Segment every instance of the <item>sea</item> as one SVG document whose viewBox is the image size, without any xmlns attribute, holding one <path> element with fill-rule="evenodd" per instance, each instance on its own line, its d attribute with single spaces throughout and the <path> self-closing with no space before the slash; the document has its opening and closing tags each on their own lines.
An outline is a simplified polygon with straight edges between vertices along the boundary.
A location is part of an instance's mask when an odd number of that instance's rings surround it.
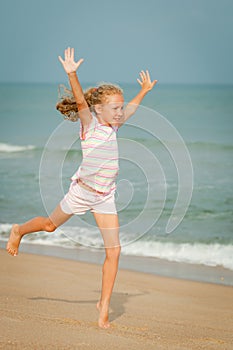
<svg viewBox="0 0 233 350">
<path fill-rule="evenodd" d="M 228 277 L 227 284 L 233 285 L 233 108 L 233 85 L 171 85 L 158 82 L 153 91 L 149 92 L 135 114 L 118 130 L 119 156 L 120 169 L 117 181 L 116 202 L 119 215 L 121 244 L 123 259 L 142 259 L 148 262 L 143 272 L 150 272 L 149 266 L 160 266 L 160 262 L 171 263 L 175 266 L 206 267 L 227 272 Z M 25 222 L 36 216 L 45 216 L 52 212 L 68 190 L 71 182 L 71 177 L 81 164 L 82 156 L 79 135 L 79 122 L 66 121 L 56 109 L 59 84 L 41 84 L 17 83 L 6 84 L 0 83 L 0 239 L 2 249 L 8 238 L 12 224 Z M 73 217 L 53 233 L 39 232 L 24 236 L 22 243 L 30 250 L 36 247 L 45 247 L 48 254 L 56 248 L 66 249 L 68 257 L 79 251 L 85 252 L 87 258 L 103 249 L 103 240 L 89 211 L 86 215 Z M 138 93 L 139 85 L 120 84 L 124 91 L 126 105 Z M 84 84 L 84 89 L 95 84 Z"/>
</svg>

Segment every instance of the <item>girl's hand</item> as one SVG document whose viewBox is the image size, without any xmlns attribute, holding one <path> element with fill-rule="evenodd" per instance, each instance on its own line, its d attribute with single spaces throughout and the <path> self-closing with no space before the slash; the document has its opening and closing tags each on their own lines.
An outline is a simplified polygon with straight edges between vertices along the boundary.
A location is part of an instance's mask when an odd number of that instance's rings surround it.
<svg viewBox="0 0 233 350">
<path fill-rule="evenodd" d="M 64 69 L 67 74 L 74 72 L 76 72 L 76 71 L 83 62 L 85 60 L 81 59 L 77 62 L 75 62 L 74 57 L 74 48 L 72 48 L 68 47 L 64 52 L 64 54 L 65 60 L 63 60 L 61 56 L 58 57 L 63 66 Z"/>
<path fill-rule="evenodd" d="M 150 75 L 147 69 L 146 72 L 142 71 L 140 72 L 140 76 L 141 80 L 139 79 L 137 79 L 138 83 L 141 85 L 141 89 L 146 92 L 147 92 L 153 89 L 153 88 L 157 82 L 157 80 L 155 80 L 151 82 Z"/>
</svg>

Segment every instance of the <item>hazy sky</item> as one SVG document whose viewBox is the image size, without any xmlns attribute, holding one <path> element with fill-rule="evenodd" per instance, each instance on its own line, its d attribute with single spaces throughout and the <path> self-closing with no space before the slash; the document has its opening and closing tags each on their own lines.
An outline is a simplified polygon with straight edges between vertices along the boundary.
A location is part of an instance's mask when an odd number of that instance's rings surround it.
<svg viewBox="0 0 233 350">
<path fill-rule="evenodd" d="M 63 53 L 65 47 L 74 46 L 78 56 L 86 59 L 79 72 L 82 82 L 112 81 L 117 82 L 135 82 L 139 71 L 147 68 L 151 71 L 151 75 L 162 83 L 233 83 L 233 0 L 93 0 L 6 0 L 1 2 L 0 19 L 1 57 L 0 74 L 0 82 L 56 82 L 65 81 L 66 77 L 56 56 Z"/>
</svg>

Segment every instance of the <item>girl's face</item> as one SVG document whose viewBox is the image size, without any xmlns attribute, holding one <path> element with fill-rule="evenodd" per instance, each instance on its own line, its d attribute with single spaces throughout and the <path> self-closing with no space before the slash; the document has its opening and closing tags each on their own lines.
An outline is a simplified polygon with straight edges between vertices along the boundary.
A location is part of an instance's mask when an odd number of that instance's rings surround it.
<svg viewBox="0 0 233 350">
<path fill-rule="evenodd" d="M 95 108 L 99 122 L 102 124 L 111 126 L 112 125 L 116 125 L 121 122 L 124 112 L 123 113 L 124 103 L 124 99 L 122 95 L 121 94 L 117 94 L 115 95 L 111 95 L 106 97 L 106 102 L 100 105 L 96 105 Z"/>
</svg>

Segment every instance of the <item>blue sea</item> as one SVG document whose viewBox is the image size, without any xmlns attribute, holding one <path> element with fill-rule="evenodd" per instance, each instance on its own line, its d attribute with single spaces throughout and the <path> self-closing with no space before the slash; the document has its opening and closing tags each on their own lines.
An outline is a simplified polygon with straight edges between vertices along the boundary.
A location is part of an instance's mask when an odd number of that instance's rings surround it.
<svg viewBox="0 0 233 350">
<path fill-rule="evenodd" d="M 120 170 L 117 184 L 116 201 L 120 219 L 121 231 L 122 255 L 159 259 L 175 262 L 220 267 L 232 271 L 233 265 L 233 86 L 197 85 L 166 85 L 158 83 L 153 91 L 148 94 L 135 115 L 118 132 L 120 159 Z M 12 224 L 24 222 L 35 216 L 47 215 L 59 202 L 70 186 L 70 178 L 79 166 L 82 157 L 79 136 L 79 122 L 65 121 L 55 107 L 58 97 L 58 84 L 0 84 L 0 117 L 1 121 L 0 138 L 0 240 L 6 242 Z M 54 233 L 37 233 L 23 237 L 23 241 L 31 245 L 45 245 L 49 247 L 66 247 L 73 250 L 85 247 L 91 251 L 103 248 L 102 238 L 95 225 L 92 215 L 89 213 L 81 217 L 74 217 Z M 126 103 L 138 92 L 138 86 L 122 84 Z"/>
</svg>

